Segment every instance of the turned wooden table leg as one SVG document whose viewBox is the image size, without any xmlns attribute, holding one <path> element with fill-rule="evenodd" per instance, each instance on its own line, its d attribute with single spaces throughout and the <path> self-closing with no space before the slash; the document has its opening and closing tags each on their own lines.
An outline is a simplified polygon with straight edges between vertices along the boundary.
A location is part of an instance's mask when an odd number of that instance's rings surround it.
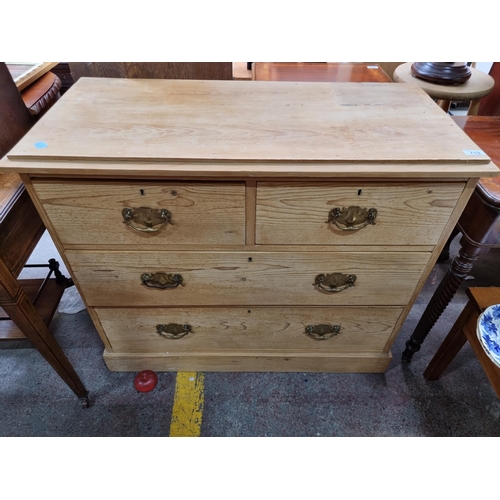
<svg viewBox="0 0 500 500">
<path fill-rule="evenodd" d="M 438 258 L 438 262 L 440 262 L 448 260 L 450 256 L 449 250 L 452 242 L 455 238 L 460 232 L 460 230 L 456 225 L 451 234 L 442 250 L 440 255 Z"/>
<path fill-rule="evenodd" d="M 450 331 L 434 356 L 424 372 L 424 378 L 427 380 L 437 380 L 455 357 L 467 341 L 467 339 L 463 331 L 463 327 L 475 309 L 473 304 L 469 301 Z"/>
<path fill-rule="evenodd" d="M 414 353 L 419 351 L 423 342 L 430 331 L 446 308 L 461 284 L 469 274 L 473 267 L 474 263 L 481 254 L 487 253 L 489 249 L 484 247 L 478 247 L 471 244 L 464 238 L 462 238 L 459 254 L 453 261 L 431 299 L 411 337 L 406 343 L 406 348 L 401 356 L 404 363 L 410 363 Z"/>
<path fill-rule="evenodd" d="M 0 295 L 0 305 L 24 334 L 33 344 L 52 367 L 82 402 L 83 407 L 88 407 L 90 404 L 88 396 L 88 392 L 61 348 L 43 321 L 17 281 L 2 261 L 0 261 L 0 284 L 4 292 Z"/>
</svg>

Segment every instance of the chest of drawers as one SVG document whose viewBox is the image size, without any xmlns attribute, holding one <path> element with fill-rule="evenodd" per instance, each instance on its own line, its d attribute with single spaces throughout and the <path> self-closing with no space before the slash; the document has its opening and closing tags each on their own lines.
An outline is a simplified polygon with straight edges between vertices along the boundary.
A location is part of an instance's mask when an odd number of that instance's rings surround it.
<svg viewBox="0 0 500 500">
<path fill-rule="evenodd" d="M 385 372 L 391 358 L 390 347 L 478 180 L 499 173 L 486 156 L 420 89 L 404 84 L 334 84 L 318 83 L 81 79 L 0 164 L 0 170 L 20 173 L 78 288 L 104 344 L 104 358 L 110 370 L 314 371 Z"/>
</svg>

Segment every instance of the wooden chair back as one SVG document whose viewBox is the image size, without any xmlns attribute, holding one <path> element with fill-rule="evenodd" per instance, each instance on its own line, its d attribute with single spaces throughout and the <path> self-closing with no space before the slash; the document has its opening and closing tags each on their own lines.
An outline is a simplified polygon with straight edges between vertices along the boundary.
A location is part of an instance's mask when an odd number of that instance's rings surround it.
<svg viewBox="0 0 500 500">
<path fill-rule="evenodd" d="M 6 155 L 34 124 L 35 120 L 27 108 L 5 63 L 1 61 L 0 66 L 0 158 Z"/>
</svg>

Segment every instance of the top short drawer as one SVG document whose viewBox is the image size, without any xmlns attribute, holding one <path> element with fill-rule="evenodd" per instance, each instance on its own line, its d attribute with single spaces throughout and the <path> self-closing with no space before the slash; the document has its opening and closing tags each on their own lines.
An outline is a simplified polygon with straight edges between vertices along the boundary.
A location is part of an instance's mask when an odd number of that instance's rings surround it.
<svg viewBox="0 0 500 500">
<path fill-rule="evenodd" d="M 297 182 L 282 183 L 274 182 L 258 182 L 257 187 L 256 226 L 256 244 L 293 245 L 433 245 L 437 243 L 464 188 L 465 183 L 403 183 L 399 184 L 381 183 L 344 184 L 323 182 L 319 183 Z"/>
<path fill-rule="evenodd" d="M 245 183 L 172 182 L 110 181 L 95 182 L 34 180 L 33 185 L 40 200 L 63 245 L 91 244 L 158 245 L 240 245 L 245 243 Z"/>
</svg>

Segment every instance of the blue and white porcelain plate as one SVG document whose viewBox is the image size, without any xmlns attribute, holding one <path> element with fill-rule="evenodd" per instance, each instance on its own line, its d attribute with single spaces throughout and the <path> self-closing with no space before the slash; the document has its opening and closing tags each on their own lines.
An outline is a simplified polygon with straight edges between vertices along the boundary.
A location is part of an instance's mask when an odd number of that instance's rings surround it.
<svg viewBox="0 0 500 500">
<path fill-rule="evenodd" d="M 489 307 L 480 315 L 477 327 L 477 334 L 481 344 L 486 353 L 495 364 L 500 367 L 500 303 Z"/>
</svg>

